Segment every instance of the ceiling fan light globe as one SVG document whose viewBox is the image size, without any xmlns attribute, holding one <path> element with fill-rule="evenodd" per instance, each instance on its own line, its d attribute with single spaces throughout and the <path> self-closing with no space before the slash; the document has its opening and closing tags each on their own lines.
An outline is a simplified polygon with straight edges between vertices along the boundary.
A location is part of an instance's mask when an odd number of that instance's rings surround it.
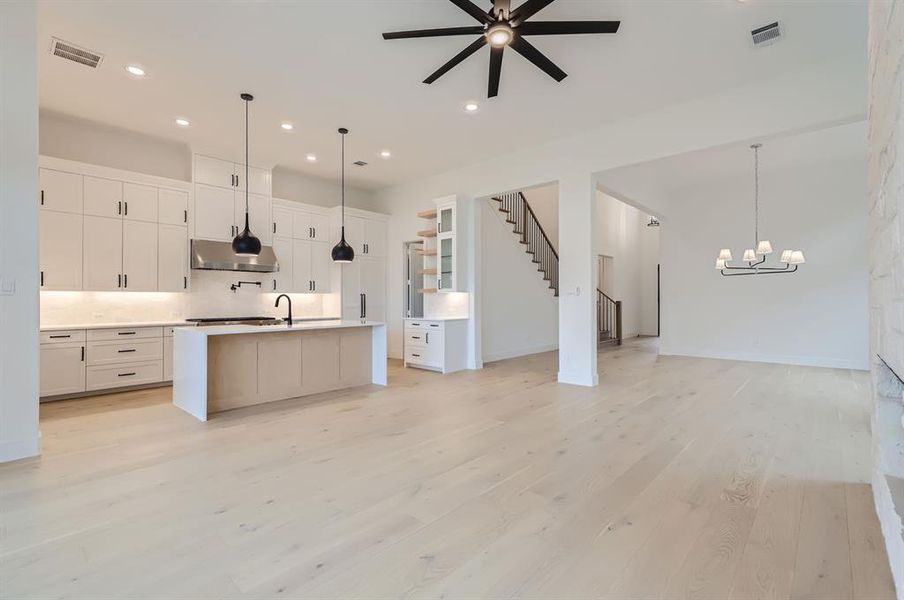
<svg viewBox="0 0 904 600">
<path fill-rule="evenodd" d="M 512 41 L 514 34 L 512 29 L 507 24 L 499 23 L 490 27 L 487 31 L 486 35 L 488 43 L 492 46 L 497 47 L 501 47 L 507 45 Z"/>
<path fill-rule="evenodd" d="M 731 250 L 727 248 L 722 248 L 719 253 L 718 258 L 724 261 L 729 261 L 733 260 Z"/>
<path fill-rule="evenodd" d="M 759 241 L 757 246 L 756 253 L 760 255 L 772 254 L 773 249 L 770 241 L 766 240 L 762 240 L 764 241 Z"/>
</svg>

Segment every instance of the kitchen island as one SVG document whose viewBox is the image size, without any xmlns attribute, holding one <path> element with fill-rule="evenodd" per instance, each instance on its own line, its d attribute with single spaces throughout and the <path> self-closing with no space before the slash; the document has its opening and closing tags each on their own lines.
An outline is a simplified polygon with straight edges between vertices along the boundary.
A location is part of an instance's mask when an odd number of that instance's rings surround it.
<svg viewBox="0 0 904 600">
<path fill-rule="evenodd" d="M 176 329 L 174 338 L 173 404 L 200 420 L 206 421 L 211 414 L 231 409 L 369 384 L 387 385 L 387 349 L 385 324 L 378 322 L 337 319 L 262 326 L 248 325 L 231 325 Z"/>
</svg>

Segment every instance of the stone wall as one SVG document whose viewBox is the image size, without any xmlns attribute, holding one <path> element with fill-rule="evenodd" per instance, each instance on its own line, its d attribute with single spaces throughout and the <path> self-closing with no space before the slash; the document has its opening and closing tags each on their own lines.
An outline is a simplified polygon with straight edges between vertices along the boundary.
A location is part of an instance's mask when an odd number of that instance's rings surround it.
<svg viewBox="0 0 904 600">
<path fill-rule="evenodd" d="M 874 449 L 873 487 L 877 511 L 883 530 L 899 597 L 904 599 L 904 538 L 902 534 L 902 516 L 904 512 L 904 404 L 902 397 L 903 386 L 894 373 L 904 377 L 904 116 L 902 112 L 904 101 L 904 0 L 871 0 L 869 7 L 869 102 L 870 154 L 869 173 L 870 203 L 870 265 L 871 343 L 874 408 L 872 422 Z"/>
</svg>

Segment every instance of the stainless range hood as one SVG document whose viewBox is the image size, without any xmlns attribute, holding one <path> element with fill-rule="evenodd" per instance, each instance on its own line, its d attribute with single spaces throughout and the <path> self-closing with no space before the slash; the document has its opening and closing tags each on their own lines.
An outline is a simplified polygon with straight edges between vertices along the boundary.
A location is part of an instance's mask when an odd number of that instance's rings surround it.
<svg viewBox="0 0 904 600">
<path fill-rule="evenodd" d="M 279 271 L 279 265 L 275 254 L 271 246 L 263 246 L 259 255 L 255 256 L 243 256 L 237 255 L 233 252 L 231 243 L 205 240 L 191 240 L 191 269 L 269 273 Z"/>
</svg>

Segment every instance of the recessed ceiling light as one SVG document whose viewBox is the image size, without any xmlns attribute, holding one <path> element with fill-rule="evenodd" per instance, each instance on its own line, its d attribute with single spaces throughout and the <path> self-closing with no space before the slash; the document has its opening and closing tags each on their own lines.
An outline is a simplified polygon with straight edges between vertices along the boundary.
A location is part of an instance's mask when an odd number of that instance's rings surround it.
<svg viewBox="0 0 904 600">
<path fill-rule="evenodd" d="M 142 77 L 146 75 L 145 70 L 139 66 L 135 65 L 127 65 L 125 68 L 128 73 L 136 77 Z"/>
<path fill-rule="evenodd" d="M 388 150 L 383 150 L 380 152 L 380 156 L 385 159 L 389 159 L 392 155 L 390 151 Z"/>
<path fill-rule="evenodd" d="M 306 160 L 309 162 L 316 162 L 317 159 L 316 155 L 312 154 L 307 154 L 306 156 Z"/>
<path fill-rule="evenodd" d="M 294 127 L 291 123 L 287 122 L 283 122 L 281 125 L 282 130 L 291 131 Z"/>
<path fill-rule="evenodd" d="M 479 107 L 478 103 L 474 102 L 468 102 L 464 104 L 464 110 L 467 112 L 472 112 L 470 113 L 476 112 L 479 108 Z"/>
<path fill-rule="evenodd" d="M 178 118 L 174 120 L 176 124 L 181 127 L 188 127 L 191 125 L 190 121 L 184 118 Z"/>
</svg>

